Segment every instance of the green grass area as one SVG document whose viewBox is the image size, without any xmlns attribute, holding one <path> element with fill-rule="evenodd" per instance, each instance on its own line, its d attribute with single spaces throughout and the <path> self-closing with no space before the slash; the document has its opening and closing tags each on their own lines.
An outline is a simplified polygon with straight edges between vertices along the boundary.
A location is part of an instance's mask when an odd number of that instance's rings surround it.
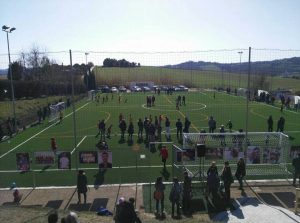
<svg viewBox="0 0 300 223">
<path fill-rule="evenodd" d="M 51 103 L 58 102 L 61 98 L 64 102 L 66 99 L 65 100 L 66 96 L 53 96 L 49 97 L 32 99 L 16 100 L 15 102 L 16 116 L 19 120 L 22 117 L 27 116 L 31 114 L 33 114 L 37 116 L 36 114 L 39 108 L 43 108 L 43 107 L 48 105 L 48 103 Z M 12 102 L 10 101 L 0 101 L 0 122 L 5 121 L 6 121 L 7 117 L 12 117 Z"/>
<path fill-rule="evenodd" d="M 230 119 L 233 123 L 233 130 L 245 129 L 246 102 L 245 98 L 225 94 L 218 91 L 214 100 L 212 91 L 177 93 L 170 96 L 163 93 L 156 97 L 156 106 L 149 108 L 144 107 L 147 94 L 141 93 L 125 93 L 121 95 L 122 101 L 118 103 L 118 96 L 114 95 L 113 100 L 110 93 L 108 102 L 103 103 L 90 102 L 83 100 L 77 103 L 75 116 L 76 122 L 76 143 L 74 139 L 73 115 L 70 107 L 65 112 L 65 117 L 61 124 L 53 124 L 46 122 L 21 132 L 13 138 L 0 143 L 0 187 L 7 187 L 14 181 L 21 186 L 72 185 L 76 184 L 76 168 L 85 168 L 90 184 L 97 184 L 154 182 L 157 176 L 164 175 L 165 179 L 171 180 L 172 175 L 172 168 L 168 167 L 166 172 L 163 172 L 161 160 L 158 152 L 150 152 L 144 143 L 138 141 L 135 134 L 133 144 L 119 141 L 118 115 L 122 112 L 127 122 L 131 114 L 135 128 L 137 134 L 137 119 L 152 116 L 152 118 L 161 114 L 170 117 L 172 138 L 174 144 L 180 145 L 176 138 L 175 122 L 179 118 L 183 120 L 187 115 L 192 123 L 190 132 L 198 132 L 202 129 L 207 129 L 208 117 L 212 115 L 216 118 L 218 128 Z M 50 137 L 55 137 L 60 151 L 73 151 L 72 157 L 72 170 L 57 170 L 57 165 L 43 170 L 42 166 L 37 166 L 33 160 L 31 167 L 36 172 L 19 173 L 3 171 L 16 169 L 16 152 L 29 152 L 32 159 L 34 151 L 50 151 Z M 267 117 L 272 114 L 275 126 L 280 116 L 284 116 L 286 120 L 285 129 L 286 133 L 295 139 L 289 142 L 293 145 L 300 145 L 300 113 L 289 111 L 280 112 L 279 108 L 255 102 L 250 102 L 249 109 L 249 131 L 263 132 L 267 131 Z M 113 154 L 113 169 L 109 169 L 104 172 L 99 172 L 96 164 L 78 164 L 78 151 L 96 151 L 95 145 L 99 139 L 95 138 L 97 131 L 97 122 L 104 118 L 107 126 L 112 125 L 112 138 L 107 140 L 109 147 Z M 175 100 L 179 94 L 186 96 L 186 106 L 181 106 L 179 111 L 175 109 Z M 141 159 L 140 154 L 145 154 L 145 158 Z M 171 166 L 171 158 L 167 164 Z M 75 151 L 75 145 L 79 144 Z M 163 131 L 165 130 L 163 121 Z"/>
<path fill-rule="evenodd" d="M 176 69 L 142 66 L 144 67 L 128 68 L 114 68 L 98 67 L 94 68 L 97 84 L 107 84 L 111 86 L 129 84 L 130 82 L 139 81 L 152 81 L 156 84 L 162 84 L 166 85 L 175 84 L 182 84 L 193 87 L 204 88 L 225 87 L 223 88 L 231 87 L 232 89 L 241 87 L 246 88 L 248 78 L 246 73 L 241 74 L 210 70 L 205 71 L 197 70 Z M 290 89 L 295 92 L 300 90 L 300 80 L 296 79 L 277 77 L 266 76 L 265 85 L 269 88 L 265 90 L 286 89 Z M 250 79 L 250 86 L 253 87 L 253 83 L 261 77 L 252 73 Z"/>
</svg>

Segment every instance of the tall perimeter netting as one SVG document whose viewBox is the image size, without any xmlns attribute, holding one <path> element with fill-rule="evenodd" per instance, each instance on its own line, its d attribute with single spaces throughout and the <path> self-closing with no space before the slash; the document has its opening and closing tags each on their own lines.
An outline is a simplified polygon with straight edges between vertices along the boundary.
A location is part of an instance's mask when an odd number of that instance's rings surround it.
<svg viewBox="0 0 300 223">
<path fill-rule="evenodd" d="M 290 148 L 288 136 L 282 133 L 272 132 L 256 132 L 242 133 L 236 132 L 238 133 L 185 133 L 183 139 L 183 147 L 179 148 L 175 146 L 173 147 L 174 161 L 173 166 L 176 171 L 188 171 L 191 176 L 196 177 L 206 177 L 206 172 L 212 161 L 215 161 L 218 167 L 219 172 L 222 170 L 224 161 L 229 161 L 233 174 L 235 173 L 237 161 L 241 158 L 244 158 L 246 162 L 247 179 L 270 179 L 291 177 L 291 173 L 287 169 L 287 162 Z"/>
</svg>

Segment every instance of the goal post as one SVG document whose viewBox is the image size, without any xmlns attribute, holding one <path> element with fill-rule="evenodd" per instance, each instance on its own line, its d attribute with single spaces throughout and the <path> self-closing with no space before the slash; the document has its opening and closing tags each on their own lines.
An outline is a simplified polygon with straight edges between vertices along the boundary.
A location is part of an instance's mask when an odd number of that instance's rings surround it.
<svg viewBox="0 0 300 223">
<path fill-rule="evenodd" d="M 50 111 L 49 118 L 49 122 L 53 122 L 59 119 L 59 115 L 60 111 L 63 111 L 66 107 L 65 102 L 60 102 L 56 104 L 54 104 L 49 106 Z"/>
<path fill-rule="evenodd" d="M 262 179 L 283 178 L 290 177 L 291 175 L 287 168 L 287 164 L 289 160 L 289 154 L 290 146 L 288 136 L 282 133 L 276 132 L 248 132 L 247 135 L 242 132 L 238 132 L 234 133 L 183 133 L 183 146 L 179 149 L 175 147 L 173 153 L 180 151 L 189 151 L 190 157 L 195 154 L 193 160 L 186 155 L 179 163 L 177 159 L 173 162 L 173 166 L 178 169 L 187 169 L 194 174 L 200 169 L 198 160 L 203 158 L 198 154 L 203 151 L 198 150 L 200 147 L 204 148 L 204 175 L 213 161 L 215 161 L 218 167 L 219 173 L 222 169 L 225 161 L 229 160 L 233 175 L 236 169 L 236 164 L 239 158 L 244 158 L 247 166 L 247 177 L 254 179 L 258 178 Z"/>
</svg>

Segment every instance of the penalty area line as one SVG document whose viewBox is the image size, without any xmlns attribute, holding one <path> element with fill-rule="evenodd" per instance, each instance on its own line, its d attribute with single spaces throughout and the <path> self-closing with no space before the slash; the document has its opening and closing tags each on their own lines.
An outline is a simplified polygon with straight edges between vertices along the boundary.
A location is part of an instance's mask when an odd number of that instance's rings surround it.
<svg viewBox="0 0 300 223">
<path fill-rule="evenodd" d="M 86 138 L 88 136 L 84 136 L 82 139 L 71 152 L 71 156 L 79 146 Z"/>
</svg>

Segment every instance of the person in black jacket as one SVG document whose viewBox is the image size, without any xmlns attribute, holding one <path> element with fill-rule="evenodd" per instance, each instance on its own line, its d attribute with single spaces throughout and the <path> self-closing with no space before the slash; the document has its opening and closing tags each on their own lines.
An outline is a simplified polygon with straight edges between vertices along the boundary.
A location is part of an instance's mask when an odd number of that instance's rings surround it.
<svg viewBox="0 0 300 223">
<path fill-rule="evenodd" d="M 81 193 L 83 193 L 84 197 L 84 203 L 86 203 L 87 195 L 86 196 L 87 188 L 87 178 L 84 171 L 83 170 L 79 170 L 77 178 L 77 186 L 78 200 L 78 204 L 82 203 L 81 202 Z"/>
<path fill-rule="evenodd" d="M 182 127 L 183 127 L 182 123 L 180 119 L 178 119 L 176 123 L 177 133 L 177 139 L 179 139 L 179 137 L 182 138 Z"/>
<path fill-rule="evenodd" d="M 138 123 L 138 138 L 141 139 L 143 138 L 143 129 L 144 127 L 143 122 L 141 118 L 139 118 Z"/>
<path fill-rule="evenodd" d="M 293 184 L 293 186 L 296 186 L 296 179 L 298 176 L 299 180 L 299 184 L 300 182 L 300 153 L 299 153 L 297 158 L 294 158 L 292 162 L 292 164 L 294 168 Z"/>
<path fill-rule="evenodd" d="M 128 141 L 132 142 L 133 139 L 132 138 L 134 131 L 134 127 L 132 122 L 131 121 L 128 127 Z"/>
<path fill-rule="evenodd" d="M 231 171 L 231 167 L 230 169 L 229 163 L 227 160 L 224 164 L 224 167 L 221 174 L 221 179 L 222 179 L 224 183 L 225 193 L 225 198 L 227 202 L 230 202 L 231 197 L 230 194 L 230 187 L 233 182 L 233 177 Z"/>
<path fill-rule="evenodd" d="M 122 119 L 119 125 L 119 127 L 121 131 L 121 139 L 125 140 L 124 139 L 124 135 L 127 127 L 127 125 L 124 119 Z"/>
<path fill-rule="evenodd" d="M 243 190 L 243 178 L 245 177 L 246 173 L 246 167 L 245 162 L 243 158 L 240 158 L 237 164 L 237 167 L 235 175 L 238 181 L 239 181 L 239 186 L 240 184 L 239 189 L 242 190 Z"/>
</svg>

